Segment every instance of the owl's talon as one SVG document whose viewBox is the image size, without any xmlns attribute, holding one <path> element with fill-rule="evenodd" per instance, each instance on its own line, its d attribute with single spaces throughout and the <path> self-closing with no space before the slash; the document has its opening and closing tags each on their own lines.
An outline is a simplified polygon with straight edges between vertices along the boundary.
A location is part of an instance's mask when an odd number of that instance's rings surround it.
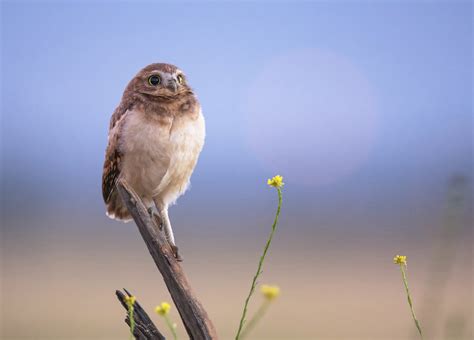
<svg viewBox="0 0 474 340">
<path fill-rule="evenodd" d="M 156 224 L 157 224 L 160 231 L 163 229 L 163 225 L 160 214 L 159 213 L 156 207 L 152 206 L 153 207 L 149 207 L 147 210 L 151 218 L 155 220 Z"/>
<path fill-rule="evenodd" d="M 172 245 L 170 244 L 171 249 L 175 258 L 178 262 L 182 262 L 183 260 L 183 259 L 179 253 L 178 251 L 178 247 L 176 245 Z"/>
</svg>

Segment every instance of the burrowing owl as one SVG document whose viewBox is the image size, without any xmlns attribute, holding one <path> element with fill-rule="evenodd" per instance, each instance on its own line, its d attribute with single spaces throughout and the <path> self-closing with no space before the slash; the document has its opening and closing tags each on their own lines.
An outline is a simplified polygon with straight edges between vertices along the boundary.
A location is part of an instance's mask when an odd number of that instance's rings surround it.
<svg viewBox="0 0 474 340">
<path fill-rule="evenodd" d="M 149 208 L 156 213 L 161 221 L 166 237 L 177 257 L 177 252 L 167 208 L 176 201 L 186 190 L 204 143 L 205 133 L 205 123 L 197 97 L 189 86 L 183 72 L 175 66 L 162 63 L 155 63 L 145 67 L 127 85 L 120 103 L 111 117 L 102 181 L 103 197 L 107 207 L 107 215 L 112 218 L 126 221 L 132 218 L 116 190 L 115 185 L 117 179 L 122 178 L 131 186 Z"/>
</svg>

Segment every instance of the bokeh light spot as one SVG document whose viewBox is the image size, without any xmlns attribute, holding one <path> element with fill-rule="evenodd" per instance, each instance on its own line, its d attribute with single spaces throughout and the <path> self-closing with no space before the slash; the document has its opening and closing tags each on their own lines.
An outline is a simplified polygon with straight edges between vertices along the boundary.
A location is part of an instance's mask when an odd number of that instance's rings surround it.
<svg viewBox="0 0 474 340">
<path fill-rule="evenodd" d="M 269 61 L 251 83 L 245 113 L 246 136 L 251 149 L 268 169 L 269 173 L 280 173 L 290 180 L 304 184 L 319 185 L 332 183 L 351 174 L 366 161 L 374 143 L 377 123 L 377 115 L 374 94 L 368 81 L 361 71 L 346 58 L 332 52 L 313 49 L 295 50 Z"/>
</svg>

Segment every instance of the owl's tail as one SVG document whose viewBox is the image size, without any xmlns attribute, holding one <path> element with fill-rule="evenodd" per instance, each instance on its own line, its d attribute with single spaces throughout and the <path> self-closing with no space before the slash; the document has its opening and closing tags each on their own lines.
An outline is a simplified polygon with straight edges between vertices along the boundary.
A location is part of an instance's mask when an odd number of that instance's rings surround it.
<svg viewBox="0 0 474 340">
<path fill-rule="evenodd" d="M 110 218 L 117 220 L 119 220 L 125 222 L 129 222 L 132 218 L 128 210 L 124 204 L 123 203 L 121 198 L 118 194 L 116 190 L 114 190 L 114 191 L 111 195 L 110 199 L 108 201 L 106 206 L 107 210 L 106 211 L 106 215 Z"/>
</svg>

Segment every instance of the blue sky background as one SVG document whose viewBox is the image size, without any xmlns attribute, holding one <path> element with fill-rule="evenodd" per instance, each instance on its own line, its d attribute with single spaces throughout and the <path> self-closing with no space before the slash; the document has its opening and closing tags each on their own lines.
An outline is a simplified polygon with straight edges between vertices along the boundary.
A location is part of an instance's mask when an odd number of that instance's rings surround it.
<svg viewBox="0 0 474 340">
<path fill-rule="evenodd" d="M 12 206 L 23 206 L 30 199 L 40 206 L 59 203 L 100 207 L 100 179 L 109 117 L 118 103 L 125 85 L 138 70 L 149 63 L 163 61 L 177 64 L 186 71 L 201 101 L 207 121 L 207 142 L 192 182 L 199 202 L 213 205 L 226 204 L 225 200 L 259 198 L 254 189 L 268 176 L 281 172 L 285 175 L 292 201 L 323 204 L 334 195 L 334 203 L 361 197 L 381 203 L 395 196 L 409 198 L 417 192 L 427 199 L 444 187 L 445 181 L 453 172 L 470 172 L 472 164 L 472 5 L 468 2 L 390 2 L 236 3 L 164 3 L 56 2 L 22 2 L 4 1 L 2 6 L 2 164 L 4 189 Z M 342 111 L 333 114 L 342 103 Z"/>
</svg>

